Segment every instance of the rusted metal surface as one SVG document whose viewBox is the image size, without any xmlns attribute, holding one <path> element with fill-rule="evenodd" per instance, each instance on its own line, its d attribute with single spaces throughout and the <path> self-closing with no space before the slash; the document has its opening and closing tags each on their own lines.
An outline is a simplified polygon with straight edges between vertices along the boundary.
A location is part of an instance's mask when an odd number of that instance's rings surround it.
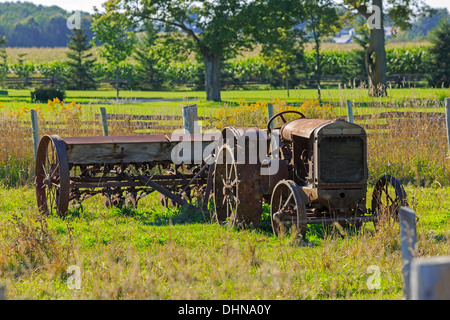
<svg viewBox="0 0 450 320">
<path fill-rule="evenodd" d="M 396 220 L 398 219 L 399 211 L 401 206 L 408 206 L 407 200 L 407 196 L 404 188 L 400 181 L 393 177 L 389 175 L 384 175 L 378 179 L 373 191 L 372 198 L 372 209 L 375 216 L 380 220 L 388 220 L 392 219 Z"/>
<path fill-rule="evenodd" d="M 228 145 L 225 145 L 219 150 L 216 163 L 214 175 L 214 192 L 215 212 L 218 223 L 222 224 L 228 221 L 232 224 L 241 225 L 250 225 L 257 226 L 261 223 L 262 205 L 262 192 L 260 174 L 260 164 L 240 164 L 235 161 L 234 156 L 235 150 Z"/>
<path fill-rule="evenodd" d="M 51 214 L 56 213 L 61 215 L 67 211 L 69 203 L 69 190 L 70 186 L 69 169 L 66 152 L 64 144 L 59 136 L 44 136 L 41 140 L 39 144 L 36 157 L 35 174 L 35 185 L 38 209 L 43 214 Z"/>
<path fill-rule="evenodd" d="M 269 174 L 261 175 L 261 179 L 262 189 L 264 194 L 272 194 L 274 188 L 278 182 L 285 179 L 289 179 L 289 171 L 288 164 L 286 160 L 275 159 L 271 159 L 262 163 L 262 168 L 267 169 Z M 276 168 L 271 170 L 271 166 L 272 167 Z"/>
<path fill-rule="evenodd" d="M 307 214 L 306 207 L 307 199 L 302 190 L 293 180 L 281 180 L 275 187 L 272 195 L 271 206 L 271 219 L 273 231 L 277 236 L 290 231 L 286 226 L 286 223 L 291 223 L 295 228 L 304 239 L 306 233 L 307 222 L 306 224 Z"/>
<path fill-rule="evenodd" d="M 69 203 L 76 204 L 93 195 L 102 194 L 106 207 L 128 205 L 136 206 L 138 199 L 156 190 L 174 203 L 188 207 L 197 194 L 203 192 L 212 174 L 208 171 L 209 165 L 202 158 L 204 152 L 213 151 L 216 144 L 217 135 L 185 134 L 166 135 L 89 137 L 72 137 L 44 136 L 41 141 L 36 164 L 36 190 L 38 205 L 42 213 L 58 213 L 62 215 L 67 212 Z M 197 153 L 201 153 L 199 159 L 193 161 Z M 207 145 L 212 148 L 206 150 Z"/>
<path fill-rule="evenodd" d="M 372 198 L 372 208 L 368 209 L 366 205 L 368 172 L 367 163 L 367 134 L 361 126 L 341 119 L 333 120 L 300 118 L 286 123 L 280 128 L 281 142 L 279 150 L 281 154 L 270 161 L 286 161 L 288 167 L 268 177 L 263 177 L 263 185 L 266 199 L 271 193 L 271 218 L 274 233 L 278 235 L 282 226 L 287 224 L 296 225 L 301 234 L 305 233 L 303 226 L 310 224 L 327 224 L 338 223 L 342 225 L 348 224 L 359 226 L 365 222 L 373 221 L 375 225 L 387 215 L 395 216 L 399 205 L 406 203 L 406 195 L 400 182 L 394 178 L 387 176 L 382 177 L 376 184 Z M 298 209 L 304 205 L 306 209 L 301 218 Z M 271 190 L 274 183 L 270 178 L 279 179 L 279 183 Z"/>
<path fill-rule="evenodd" d="M 294 120 L 288 122 L 282 126 L 281 131 L 281 137 L 289 141 L 293 141 L 293 136 L 298 136 L 306 138 L 310 138 L 314 130 L 323 125 L 332 122 L 332 120 L 318 119 L 314 119 L 303 118 Z"/>
</svg>

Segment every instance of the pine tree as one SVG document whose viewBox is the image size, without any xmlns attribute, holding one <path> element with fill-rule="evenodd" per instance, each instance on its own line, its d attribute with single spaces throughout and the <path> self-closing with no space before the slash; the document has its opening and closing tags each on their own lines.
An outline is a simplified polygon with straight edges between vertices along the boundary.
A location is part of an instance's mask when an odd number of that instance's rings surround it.
<svg viewBox="0 0 450 320">
<path fill-rule="evenodd" d="M 433 45 L 429 50 L 429 59 L 428 63 L 429 67 L 428 81 L 431 86 L 439 87 L 443 86 L 448 88 L 450 85 L 450 19 L 444 19 L 432 33 L 432 39 L 431 41 Z"/>
<path fill-rule="evenodd" d="M 146 90 L 157 90 L 162 88 L 164 80 L 164 74 L 158 68 L 160 58 L 157 50 L 155 46 L 158 35 L 158 31 L 152 23 L 149 20 L 145 25 L 145 33 L 139 44 L 135 53 L 140 65 L 138 72 L 138 77 L 141 89 Z"/>
<path fill-rule="evenodd" d="M 92 45 L 87 41 L 87 37 L 83 29 L 73 29 L 73 35 L 69 36 L 70 40 L 68 47 L 67 57 L 68 59 L 67 63 L 68 69 L 66 82 L 68 89 L 77 90 L 83 90 L 96 89 L 97 85 L 94 75 L 94 67 L 95 59 L 90 51 Z"/>
</svg>

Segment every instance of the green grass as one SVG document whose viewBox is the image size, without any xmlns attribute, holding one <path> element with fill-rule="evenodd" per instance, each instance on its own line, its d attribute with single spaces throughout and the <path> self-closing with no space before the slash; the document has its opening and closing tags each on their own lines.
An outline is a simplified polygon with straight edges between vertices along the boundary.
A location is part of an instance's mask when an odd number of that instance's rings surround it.
<svg viewBox="0 0 450 320">
<path fill-rule="evenodd" d="M 20 188 L 0 188 L 0 283 L 6 284 L 8 298 L 53 299 L 402 299 L 402 291 L 400 242 L 398 225 L 375 232 L 370 222 L 361 231 L 317 226 L 309 228 L 306 241 L 300 242 L 293 237 L 275 238 L 271 231 L 267 205 L 264 211 L 262 228 L 254 230 L 239 230 L 222 227 L 210 221 L 210 212 L 204 215 L 175 209 L 160 210 L 157 194 L 142 199 L 136 211 L 114 209 L 106 210 L 98 196 L 83 202 L 83 210 L 71 210 L 66 218 L 55 217 L 41 218 L 37 212 L 34 189 L 27 186 Z M 408 177 L 412 182 L 415 175 L 433 174 L 425 187 L 406 185 L 409 203 L 420 218 L 418 225 L 418 250 L 421 257 L 450 254 L 450 186 L 440 187 L 435 177 L 447 177 L 444 166 L 433 162 L 429 155 L 425 158 L 430 161 L 416 166 L 405 162 L 402 155 L 387 168 Z M 217 107 L 235 104 L 237 99 L 262 100 L 269 101 L 274 98 L 285 99 L 285 90 L 256 91 L 223 91 L 223 103 L 206 102 L 204 92 L 122 92 L 122 98 L 145 98 L 180 99 L 184 101 L 145 102 L 105 104 L 103 100 L 114 98 L 115 91 L 67 91 L 67 101 L 86 102 L 83 108 L 97 112 L 99 106 L 105 106 L 108 112 L 124 112 L 138 114 L 181 114 L 181 106 L 187 103 L 197 103 L 201 117 Z M 344 101 L 348 99 L 356 102 L 393 101 L 389 108 L 371 107 L 357 107 L 354 114 L 374 113 L 386 110 L 436 111 L 443 112 L 442 99 L 450 96 L 450 89 L 393 89 L 388 98 L 369 98 L 365 90 L 349 89 L 323 90 L 324 101 Z M 14 111 L 37 106 L 29 102 L 29 90 L 10 90 L 10 96 L 0 98 L 0 107 Z M 23 184 L 31 181 L 32 171 L 25 172 L 18 161 L 12 168 L 1 168 L 0 176 L 9 176 Z M 80 290 L 72 290 L 66 285 L 70 275 L 66 271 L 69 265 L 78 265 L 82 272 L 82 286 Z M 378 266 L 381 271 L 381 288 L 373 290 L 367 286 L 370 265 Z M 316 98 L 316 90 L 291 90 L 290 103 Z M 445 153 L 433 152 L 427 144 L 418 151 L 428 150 L 437 159 Z M 395 100 L 416 100 L 412 106 L 396 104 Z M 335 110 L 337 115 L 346 116 L 346 109 L 345 104 Z M 420 141 L 427 142 L 436 137 L 431 133 Z M 383 150 L 378 155 L 390 154 L 393 150 Z M 5 174 L 3 170 L 14 170 L 15 175 Z M 373 161 L 384 164 L 388 163 L 383 158 Z M 403 146 L 403 141 L 396 141 L 395 147 Z M 427 99 L 422 106 L 419 99 Z M 32 163 L 23 167 L 32 168 Z"/>
<path fill-rule="evenodd" d="M 157 114 L 181 114 L 181 107 L 187 104 L 197 104 L 199 116 L 208 116 L 218 107 L 238 105 L 240 100 L 246 100 L 247 102 L 262 101 L 270 102 L 274 99 L 280 99 L 292 103 L 301 103 L 305 100 L 317 99 L 317 89 L 296 89 L 290 91 L 290 97 L 288 98 L 285 90 L 245 90 L 223 91 L 222 96 L 223 101 L 219 103 L 205 100 L 205 92 L 201 91 L 122 91 L 119 102 L 115 100 L 115 91 L 111 90 L 100 91 L 66 91 L 66 103 L 73 101 L 83 104 L 83 108 L 89 107 L 94 108 L 105 107 L 108 113 Z M 345 104 L 346 100 L 360 103 L 383 102 L 394 102 L 389 111 L 399 110 L 404 111 L 429 111 L 425 106 L 420 108 L 416 105 L 408 109 L 408 101 L 423 101 L 426 106 L 440 107 L 432 111 L 443 112 L 443 99 L 450 96 L 450 89 L 414 88 L 407 89 L 395 89 L 390 91 L 389 97 L 381 98 L 368 97 L 367 90 L 359 89 L 322 89 L 322 101 L 326 103 L 330 102 L 339 103 L 343 107 L 335 109 L 335 113 L 340 116 L 344 116 L 348 113 Z M 9 90 L 9 96 L 0 98 L 0 111 L 4 108 L 12 111 L 16 111 L 25 108 L 29 109 L 39 107 L 40 103 L 30 103 L 30 90 Z M 380 106 L 373 107 L 354 108 L 354 114 L 368 114 L 381 112 Z M 167 100 L 141 101 L 137 99 L 165 99 Z"/>
<path fill-rule="evenodd" d="M 157 197 L 146 197 L 135 211 L 113 209 L 105 210 L 99 196 L 85 201 L 83 211 L 71 210 L 65 219 L 53 216 L 42 220 L 36 210 L 34 190 L 26 187 L 17 189 L 0 189 L 0 224 L 6 228 L 0 228 L 0 282 L 6 285 L 8 298 L 49 299 L 402 299 L 400 238 L 398 224 L 375 233 L 370 222 L 360 231 L 315 226 L 308 229 L 307 241 L 301 242 L 291 237 L 275 238 L 270 230 L 266 209 L 263 218 L 265 228 L 253 230 L 237 230 L 219 226 L 200 214 L 171 210 L 163 211 L 158 208 Z M 413 208 L 420 217 L 418 224 L 418 249 L 420 257 L 450 254 L 450 188 L 420 188 L 406 186 L 408 197 Z M 82 282 L 80 290 L 70 290 L 67 285 L 69 275 L 66 271 L 69 265 L 78 265 L 81 269 Z M 381 273 L 381 289 L 369 289 L 366 283 L 370 274 L 367 268 L 372 265 L 379 266 Z"/>
<path fill-rule="evenodd" d="M 358 101 L 380 101 L 420 99 L 442 99 L 450 97 L 450 89 L 440 88 L 407 88 L 393 89 L 388 91 L 389 96 L 385 98 L 376 98 L 368 96 L 367 90 L 347 88 L 343 89 L 333 88 L 328 89 L 324 87 L 322 90 L 322 97 L 324 102 L 338 102 L 344 99 L 358 98 Z M 222 98 L 224 101 L 231 100 L 246 99 L 253 100 L 270 100 L 275 98 L 290 101 L 300 101 L 308 99 L 317 99 L 317 89 L 291 89 L 289 98 L 285 90 L 277 90 L 269 89 L 267 90 L 222 90 Z M 197 99 L 206 100 L 206 95 L 204 91 L 124 91 L 120 92 L 120 99 L 181 99 L 189 101 L 191 99 Z M 66 91 L 68 101 L 74 100 L 77 102 L 92 102 L 115 99 L 115 90 L 98 90 L 96 91 Z M 21 90 L 9 89 L 7 98 L 4 96 L 0 97 L 0 101 L 30 101 L 30 90 Z"/>
</svg>

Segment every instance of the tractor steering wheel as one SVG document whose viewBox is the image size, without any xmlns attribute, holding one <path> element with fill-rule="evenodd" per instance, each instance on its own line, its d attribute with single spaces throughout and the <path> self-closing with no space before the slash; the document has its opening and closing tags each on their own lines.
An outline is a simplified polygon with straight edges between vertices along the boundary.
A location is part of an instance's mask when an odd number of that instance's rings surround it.
<svg viewBox="0 0 450 320">
<path fill-rule="evenodd" d="M 304 114 L 298 111 L 292 110 L 287 110 L 278 113 L 271 117 L 267 125 L 268 131 L 266 132 L 270 133 L 272 129 L 271 126 L 272 123 L 276 118 L 281 117 L 282 120 L 284 124 L 287 122 L 287 121 L 283 115 L 288 113 L 292 113 L 297 114 L 301 116 L 300 118 L 306 118 Z M 272 128 L 275 129 L 279 129 L 282 127 L 278 127 L 276 128 Z"/>
</svg>

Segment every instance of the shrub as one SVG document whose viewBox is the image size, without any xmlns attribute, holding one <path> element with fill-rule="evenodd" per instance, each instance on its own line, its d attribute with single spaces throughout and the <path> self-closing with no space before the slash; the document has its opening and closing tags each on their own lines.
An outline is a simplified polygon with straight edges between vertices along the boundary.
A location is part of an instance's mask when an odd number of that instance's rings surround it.
<svg viewBox="0 0 450 320">
<path fill-rule="evenodd" d="M 53 88 L 41 88 L 40 89 L 36 89 L 36 90 L 31 92 L 31 98 L 33 102 L 46 102 L 50 100 L 54 100 L 56 98 L 60 100 L 61 101 L 63 101 L 65 97 L 65 91 L 61 89 Z"/>
</svg>

